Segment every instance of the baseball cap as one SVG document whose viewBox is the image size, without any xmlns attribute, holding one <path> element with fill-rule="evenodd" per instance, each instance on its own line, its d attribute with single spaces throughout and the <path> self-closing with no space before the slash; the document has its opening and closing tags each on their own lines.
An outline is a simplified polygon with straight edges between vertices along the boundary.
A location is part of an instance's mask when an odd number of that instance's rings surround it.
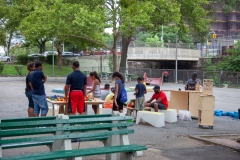
<svg viewBox="0 0 240 160">
<path fill-rule="evenodd" d="M 153 89 L 153 90 L 158 89 L 160 89 L 160 86 L 159 85 L 155 85 Z"/>
<path fill-rule="evenodd" d="M 197 73 L 195 72 L 193 72 L 192 77 L 197 77 Z"/>
</svg>

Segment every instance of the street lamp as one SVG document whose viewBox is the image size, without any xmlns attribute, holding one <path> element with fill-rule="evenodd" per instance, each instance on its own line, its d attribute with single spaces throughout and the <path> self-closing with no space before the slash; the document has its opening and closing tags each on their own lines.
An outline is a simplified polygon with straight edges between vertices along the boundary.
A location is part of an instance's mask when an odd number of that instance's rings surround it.
<svg viewBox="0 0 240 160">
<path fill-rule="evenodd" d="M 175 62 L 175 83 L 178 83 L 177 78 L 177 72 L 178 66 L 177 68 L 178 62 L 177 58 L 178 52 L 178 37 L 176 33 L 176 55 L 175 59 L 176 57 Z"/>
<path fill-rule="evenodd" d="M 53 35 L 52 46 L 52 74 L 54 77 L 54 37 Z"/>
</svg>

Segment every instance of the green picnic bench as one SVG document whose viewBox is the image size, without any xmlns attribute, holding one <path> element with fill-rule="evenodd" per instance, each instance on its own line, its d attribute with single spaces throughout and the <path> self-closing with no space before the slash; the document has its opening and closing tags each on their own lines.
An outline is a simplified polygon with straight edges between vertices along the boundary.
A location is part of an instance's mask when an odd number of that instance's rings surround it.
<svg viewBox="0 0 240 160">
<path fill-rule="evenodd" d="M 133 122 L 126 122 L 133 117 L 124 116 L 120 113 L 114 113 L 122 116 L 113 116 L 109 114 L 93 115 L 85 115 L 69 116 L 60 114 L 56 117 L 52 116 L 48 117 L 18 118 L 20 119 L 4 119 L 0 120 L 0 160 L 10 159 L 13 160 L 30 160 L 61 159 L 65 158 L 72 159 L 80 159 L 84 156 L 89 156 L 93 155 L 106 154 L 106 159 L 110 160 L 116 159 L 116 153 L 120 153 L 120 159 L 132 159 L 135 157 L 142 155 L 142 150 L 148 149 L 144 146 L 141 146 L 129 143 L 128 134 L 134 133 L 134 130 L 130 130 L 126 127 L 133 126 Z M 27 154 L 8 157 L 3 157 L 2 150 L 14 148 L 21 148 L 35 146 L 40 146 L 42 145 L 46 145 L 50 147 L 50 152 Z M 88 141 L 103 141 L 104 147 L 72 149 L 72 142 L 78 142 L 79 144 Z M 117 135 L 120 135 L 120 142 L 116 143 L 118 139 Z"/>
</svg>

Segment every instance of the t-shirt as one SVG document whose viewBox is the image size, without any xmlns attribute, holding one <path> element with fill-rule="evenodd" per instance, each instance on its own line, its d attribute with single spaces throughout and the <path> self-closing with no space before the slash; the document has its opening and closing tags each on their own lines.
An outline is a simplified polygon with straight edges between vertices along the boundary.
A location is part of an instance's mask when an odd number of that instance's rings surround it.
<svg viewBox="0 0 240 160">
<path fill-rule="evenodd" d="M 86 84 L 87 86 L 87 78 L 85 74 L 78 70 L 73 71 L 71 74 L 70 73 L 67 77 L 66 84 L 69 85 L 70 85 L 70 91 L 75 90 L 82 90 L 83 92 L 83 88 Z"/>
<path fill-rule="evenodd" d="M 32 94 L 39 95 L 45 95 L 44 83 L 43 82 L 44 74 L 41 70 L 35 69 L 32 73 L 31 71 L 30 77 L 30 81 L 32 85 L 33 89 L 33 90 Z"/>
<path fill-rule="evenodd" d="M 30 71 L 26 77 L 26 85 L 25 92 L 31 91 L 31 86 L 29 85 L 30 79 Z"/>
<path fill-rule="evenodd" d="M 166 106 L 167 109 L 168 107 L 168 101 L 165 93 L 161 91 L 158 93 L 154 93 L 152 97 L 152 99 L 158 100 L 159 98 L 163 100 L 159 103 L 161 103 Z"/>
<path fill-rule="evenodd" d="M 140 83 L 138 83 L 135 88 L 135 90 L 138 90 L 138 93 L 136 94 L 136 98 L 143 97 L 144 97 L 144 93 L 146 90 L 146 88 L 144 84 Z"/>
<path fill-rule="evenodd" d="M 118 80 L 116 80 L 115 84 L 118 84 L 118 96 L 122 95 L 121 94 L 122 89 L 124 86 L 124 85 L 120 79 Z"/>
<path fill-rule="evenodd" d="M 105 100 L 105 98 L 108 97 L 106 96 L 112 92 L 109 90 L 101 90 L 101 97 L 100 95 L 101 100 Z"/>
<path fill-rule="evenodd" d="M 195 90 L 196 86 L 196 84 L 200 84 L 201 86 L 201 83 L 199 79 L 194 79 L 196 80 L 191 79 L 187 82 L 186 86 L 186 90 Z"/>
</svg>

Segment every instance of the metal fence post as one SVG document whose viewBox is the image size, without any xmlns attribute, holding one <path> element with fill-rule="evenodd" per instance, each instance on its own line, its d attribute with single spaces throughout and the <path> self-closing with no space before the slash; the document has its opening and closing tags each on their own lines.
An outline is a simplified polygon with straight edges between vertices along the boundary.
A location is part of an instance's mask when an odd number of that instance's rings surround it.
<svg viewBox="0 0 240 160">
<path fill-rule="evenodd" d="M 237 88 L 238 86 L 238 71 L 237 73 Z"/>
</svg>

